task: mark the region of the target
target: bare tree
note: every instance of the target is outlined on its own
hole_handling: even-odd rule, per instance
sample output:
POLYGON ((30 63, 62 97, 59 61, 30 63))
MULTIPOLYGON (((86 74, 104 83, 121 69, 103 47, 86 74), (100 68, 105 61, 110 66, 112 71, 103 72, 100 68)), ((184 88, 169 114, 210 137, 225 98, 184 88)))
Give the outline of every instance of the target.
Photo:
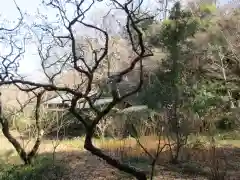
MULTIPOLYGON (((17 23, 14 27, 6 28, 4 22, 0 28, 1 38, 0 42, 2 46, 1 46, 4 50, 4 52, 1 52, 0 59, 1 57, 0 72, 0 78, 1 82, 7 81, 13 78, 17 73, 18 66, 19 64, 19 60, 25 51, 25 37, 22 37, 23 40, 19 40, 19 36, 20 30, 23 23, 23 15, 18 5, 14 2, 20 15, 17 23)), ((2 127, 2 131, 4 135, 8 140, 14 147, 25 164, 30 164, 32 159, 36 154, 40 144, 42 135, 39 124, 39 110, 41 99, 44 91, 42 91, 35 94, 37 98, 35 114, 35 118, 37 127, 37 137, 34 145, 30 152, 27 153, 18 141, 14 137, 11 133, 9 125, 9 120, 5 118, 2 112, 2 107, 3 105, 0 99, 0 122, 2 127)))
POLYGON ((37 135, 35 143, 30 152, 26 152, 26 151, 11 133, 10 130, 9 124, 9 120, 4 117, 2 113, 2 103, 0 107, 1 108, 0 113, 0 122, 2 126, 2 131, 4 135, 8 140, 14 147, 22 160, 23 160, 25 164, 31 164, 33 158, 36 154, 39 148, 43 134, 43 133, 40 127, 39 110, 42 97, 44 91, 40 91, 42 92, 36 93, 36 95, 37 99, 35 113, 35 119, 37 131, 37 135))
MULTIPOLYGON (((87 22, 86 18, 90 9, 96 4, 102 2, 99 0, 93 0, 87 3, 83 0, 70 0, 66 1, 51 0, 43 3, 46 8, 57 10, 56 21, 47 23, 45 19, 42 19, 43 24, 35 24, 31 29, 36 29, 42 33, 35 33, 38 40, 38 50, 42 63, 43 72, 48 67, 55 67, 57 72, 51 75, 44 73, 48 78, 48 82, 44 83, 28 81, 16 75, 8 79, 2 79, 0 85, 9 84, 14 84, 24 91, 31 91, 41 89, 48 91, 54 91, 60 93, 70 94, 71 98, 69 110, 84 126, 86 130, 84 148, 107 162, 107 163, 120 170, 130 174, 140 180, 146 180, 147 178, 144 172, 121 162, 111 157, 93 144, 92 139, 97 126, 106 115, 111 111, 113 107, 125 98, 138 92, 142 85, 143 81, 143 76, 142 71, 143 67, 142 62, 144 59, 153 55, 144 42, 142 33, 138 27, 139 20, 136 15, 144 0, 142 0, 137 3, 133 0, 129 0, 124 3, 116 0, 110 0, 111 4, 110 6, 121 11, 126 15, 125 24, 129 38, 133 55, 128 59, 129 65, 125 67, 119 72, 107 78, 110 85, 112 97, 112 101, 100 110, 95 104, 95 100, 101 96, 101 92, 93 99, 90 97, 94 87, 95 74, 102 63, 106 58, 109 52, 109 36, 107 32, 101 28, 87 22), (78 26, 83 26, 91 30, 98 31, 103 35, 104 39, 101 44, 100 48, 92 49, 92 58, 88 59, 85 55, 86 51, 82 48, 78 47, 76 39, 78 26), (130 72, 138 66, 139 70, 139 80, 137 85, 132 88, 132 90, 120 96, 117 92, 117 84, 122 81, 122 77, 130 72), (70 69, 76 71, 81 76, 83 81, 74 87, 63 85, 59 85, 55 83, 56 77, 70 69), (90 106, 93 116, 83 115, 78 108, 80 100, 85 102, 90 106), (58 57, 56 62, 51 62, 51 57, 58 57), (56 56, 56 51, 60 52, 61 56, 56 56), (69 7, 74 7, 74 12, 69 9, 69 7), (73 12, 70 16, 68 12, 73 12)), ((29 158, 25 161, 28 162, 29 158)), ((23 151, 19 151, 21 154, 23 151)), ((30 153, 28 157, 33 153, 30 153)))

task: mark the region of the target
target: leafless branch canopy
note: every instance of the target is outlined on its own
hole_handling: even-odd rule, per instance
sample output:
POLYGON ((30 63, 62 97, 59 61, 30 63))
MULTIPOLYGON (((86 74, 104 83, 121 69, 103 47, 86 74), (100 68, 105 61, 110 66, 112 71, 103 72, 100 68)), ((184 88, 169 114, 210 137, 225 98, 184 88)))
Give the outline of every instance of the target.
POLYGON ((16 25, 15 23, 12 27, 9 25, 11 27, 6 27, 8 23, 4 23, 6 22, 4 20, 2 24, 0 24, 0 48, 2 48, 2 50, 0 54, 0 62, 1 60, 0 67, 0 78, 2 82, 6 79, 12 78, 16 72, 18 68, 19 64, 19 60, 25 51, 25 38, 21 39, 17 38, 20 31, 20 29, 23 23, 23 15, 19 7, 15 1, 14 2, 14 3, 19 13, 19 15, 16 25))
MULTIPOLYGON (((43 89, 46 91, 61 92, 72 95, 70 111, 75 115, 78 120, 82 122, 86 129, 86 135, 85 148, 105 160, 110 164, 126 172, 138 174, 139 172, 105 155, 101 150, 96 148, 92 143, 92 137, 95 131, 97 125, 104 116, 109 113, 114 106, 125 98, 135 93, 140 89, 143 82, 142 71, 143 66, 142 63, 143 59, 153 55, 144 42, 143 36, 138 26, 138 22, 142 20, 137 17, 144 0, 139 1, 129 0, 124 3, 117 0, 111 0, 111 7, 120 11, 125 14, 125 25, 130 42, 132 51, 132 56, 127 60, 128 66, 109 78, 112 85, 112 101, 105 108, 101 109, 97 108, 94 104, 94 100, 90 98, 92 92, 95 87, 96 75, 99 70, 103 65, 104 61, 108 58, 109 52, 109 45, 110 37, 107 31, 100 27, 89 22, 87 18, 88 14, 93 7, 105 3, 100 0, 85 1, 83 0, 67 0, 63 1, 57 0, 42 1, 45 8, 54 10, 57 13, 54 21, 49 22, 45 16, 39 13, 38 17, 41 23, 35 23, 31 28, 31 33, 36 40, 38 55, 41 61, 41 66, 44 73, 48 80, 46 83, 25 80, 17 74, 18 63, 16 63, 20 58, 24 48, 20 48, 16 42, 9 38, 12 49, 19 52, 15 55, 11 51, 11 55, 4 56, 2 66, 0 79, 1 79, 0 85, 5 85, 14 84, 22 91, 34 91, 43 89), (139 84, 129 92, 120 96, 115 87, 122 79, 123 77, 137 67, 135 66, 139 66, 139 84), (98 47, 92 46, 86 50, 78 41, 80 27, 84 27, 92 31, 98 32, 101 36, 98 47), (73 71, 79 76, 82 81, 74 87, 70 85, 68 86, 57 83, 57 78, 66 71, 73 71), (90 106, 94 114, 91 121, 79 114, 76 108, 77 104, 80 99, 85 99, 90 106)), ((10 31, 10 29, 5 29, 5 31, 10 31)))

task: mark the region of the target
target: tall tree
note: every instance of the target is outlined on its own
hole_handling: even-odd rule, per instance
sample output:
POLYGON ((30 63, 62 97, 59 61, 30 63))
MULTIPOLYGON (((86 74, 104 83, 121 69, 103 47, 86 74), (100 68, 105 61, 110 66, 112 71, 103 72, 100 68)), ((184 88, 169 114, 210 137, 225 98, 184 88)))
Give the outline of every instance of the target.
MULTIPOLYGON (((142 85, 143 80, 142 68, 143 70, 142 62, 144 58, 152 56, 152 52, 148 48, 144 41, 143 35, 138 25, 139 20, 136 14, 142 5, 143 1, 136 2, 132 0, 122 3, 116 0, 111 0, 112 5, 111 8, 115 8, 125 14, 127 33, 129 37, 133 56, 128 59, 129 63, 118 73, 108 77, 109 86, 111 90, 112 100, 103 108, 98 108, 95 103, 96 99, 101 97, 101 93, 97 94, 94 99, 91 98, 96 72, 101 66, 103 62, 107 57, 109 52, 109 33, 96 25, 87 23, 86 17, 89 11, 95 5, 99 5, 100 1, 92 0, 90 3, 85 1, 79 0, 56 1, 51 0, 43 1, 42 5, 49 10, 57 11, 55 22, 49 22, 43 15, 41 20, 33 24, 32 31, 36 30, 38 33, 33 34, 38 41, 38 53, 42 62, 49 62, 51 63, 42 63, 43 70, 51 66, 52 68, 56 67, 57 72, 51 75, 47 75, 48 81, 47 83, 38 82, 25 80, 25 79, 14 74, 11 78, 5 79, 1 79, 0 85, 9 84, 13 84, 17 86, 23 91, 36 91, 38 90, 53 91, 60 93, 65 93, 71 95, 69 110, 84 126, 86 133, 84 144, 84 148, 119 170, 123 171, 132 175, 139 180, 147 180, 146 174, 142 171, 123 163, 107 154, 99 148, 95 146, 92 140, 94 134, 97 126, 104 117, 111 111, 113 107, 127 97, 132 95, 138 92, 142 85), (91 30, 97 31, 102 34, 103 39, 100 47, 94 47, 91 50, 91 59, 86 58, 85 53, 87 53, 83 47, 78 47, 76 40, 76 26, 83 26, 91 30), (123 77, 134 69, 138 65, 139 67, 138 84, 127 93, 119 95, 116 88, 118 83, 122 81, 123 77), (62 75, 63 71, 70 68, 76 72, 83 78, 83 82, 74 87, 54 83, 56 78, 62 75), (78 106, 80 100, 86 102, 90 107, 91 113, 87 116, 83 116, 78 106), (51 62, 51 57, 58 57, 54 63, 51 62), (75 12, 70 11, 69 7, 73 7, 75 12), (136 8, 132 8, 133 2, 136 8), (133 33, 136 38, 133 39, 133 33)), ((5 71, 5 75, 7 76, 8 71, 5 71)))

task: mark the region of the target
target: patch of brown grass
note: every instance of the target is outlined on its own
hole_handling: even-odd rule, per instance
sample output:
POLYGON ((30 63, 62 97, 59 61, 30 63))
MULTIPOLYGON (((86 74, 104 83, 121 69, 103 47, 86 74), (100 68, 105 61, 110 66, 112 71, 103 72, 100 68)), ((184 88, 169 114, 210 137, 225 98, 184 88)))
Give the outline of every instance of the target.
MULTIPOLYGON (((144 148, 146 149, 144 150, 136 141, 134 138, 128 138, 120 140, 111 140, 101 141, 97 143, 96 144, 96 145, 110 155, 120 160, 122 160, 131 158, 142 159, 147 159, 150 157, 146 154, 145 150, 147 150, 148 154, 149 152, 154 157, 159 143, 158 138, 153 136, 144 136, 139 139, 139 141, 144 148)), ((166 156, 169 157, 169 152, 167 152, 168 148, 167 147, 163 149, 162 155, 166 160, 166 156), (164 153, 164 151, 166 152, 168 153, 164 153)), ((161 141, 160 142, 160 147, 164 146, 167 142, 163 140, 161 141)))
MULTIPOLYGON (((239 150, 234 150, 238 147, 230 147, 226 148, 219 144, 213 147, 207 142, 203 142, 203 145, 193 146, 188 145, 181 149, 179 157, 179 160, 185 162, 191 162, 196 163, 201 167, 204 172, 219 171, 225 171, 226 168, 232 172, 235 167, 234 173, 239 165, 235 163, 239 163, 240 155, 235 153, 239 150)), ((144 151, 137 143, 134 138, 129 138, 121 140, 111 140, 101 141, 95 144, 99 147, 112 156, 116 158, 121 160, 135 158, 137 162, 139 158, 140 159, 145 159, 149 158, 147 154, 144 151)), ((141 144, 145 147, 147 151, 153 155, 156 151, 158 145, 158 141, 157 137, 151 136, 140 137, 141 144)), ((161 152, 157 164, 160 166, 169 161, 171 157, 171 153, 168 146, 161 152)), ((168 142, 162 140, 160 144, 161 147, 168 142)))
MULTIPOLYGON (((82 138, 77 138, 79 139, 61 141, 59 146, 56 151, 57 159, 62 161, 66 163, 69 167, 70 174, 77 178, 82 177, 82 179, 87 179, 91 180, 100 177, 108 179, 107 177, 112 177, 109 179, 113 179, 118 176, 114 168, 110 167, 103 161, 87 152, 83 152, 83 142, 84 142, 82 138)), ((127 162, 133 159, 137 165, 141 159, 141 163, 149 164, 149 158, 142 148, 138 144, 134 138, 127 138, 122 140, 114 139, 103 139, 105 140, 94 139, 94 144, 110 155, 120 160, 126 160, 127 162)), ((211 147, 205 145, 203 146, 193 146, 185 147, 181 150, 180 155, 180 160, 194 162, 201 164, 202 167, 209 167, 213 166, 213 153, 211 147)), ((218 162, 221 168, 226 167, 226 163, 224 159, 226 156, 228 161, 230 160, 231 162, 227 164, 229 169, 237 171, 236 161, 238 163, 240 160, 240 155, 238 151, 234 152, 233 148, 223 148, 217 147, 214 155, 218 162)), ((140 138, 141 144, 145 147, 148 152, 154 155, 158 145, 158 137, 150 136, 145 136, 140 138)), ((164 163, 170 159, 170 152, 168 148, 165 148, 160 154, 157 164, 157 168, 159 169, 163 167, 164 163)), ((39 153, 42 154, 47 153, 51 153, 53 149, 53 146, 50 141, 43 141, 39 153)), ((163 139, 160 143, 161 147, 168 142, 163 139)), ((168 173, 161 170, 156 170, 162 173, 168 173)), ((140 167, 144 169, 148 166, 142 166, 140 167)), ((173 178, 164 178, 167 179, 175 179, 173 178)))

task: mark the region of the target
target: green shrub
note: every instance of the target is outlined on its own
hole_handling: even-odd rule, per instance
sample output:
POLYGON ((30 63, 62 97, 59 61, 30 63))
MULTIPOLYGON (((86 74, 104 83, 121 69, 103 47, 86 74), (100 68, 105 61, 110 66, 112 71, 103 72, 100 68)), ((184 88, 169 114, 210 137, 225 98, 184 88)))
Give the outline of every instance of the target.
POLYGON ((223 118, 217 122, 217 129, 222 130, 233 130, 236 126, 234 119, 226 117, 223 118))
POLYGON ((61 178, 64 174, 64 168, 63 166, 58 164, 54 164, 51 158, 42 158, 40 159, 35 161, 33 165, 29 166, 19 166, 13 165, 15 166, 6 165, 2 165, 0 169, 1 170, 0 175, 0 180, 44 180, 42 179, 52 180, 61 179, 61 178))
POLYGON ((240 135, 239 131, 235 130, 234 131, 224 132, 223 134, 223 132, 219 134, 219 139, 222 140, 240 140, 240 135))

